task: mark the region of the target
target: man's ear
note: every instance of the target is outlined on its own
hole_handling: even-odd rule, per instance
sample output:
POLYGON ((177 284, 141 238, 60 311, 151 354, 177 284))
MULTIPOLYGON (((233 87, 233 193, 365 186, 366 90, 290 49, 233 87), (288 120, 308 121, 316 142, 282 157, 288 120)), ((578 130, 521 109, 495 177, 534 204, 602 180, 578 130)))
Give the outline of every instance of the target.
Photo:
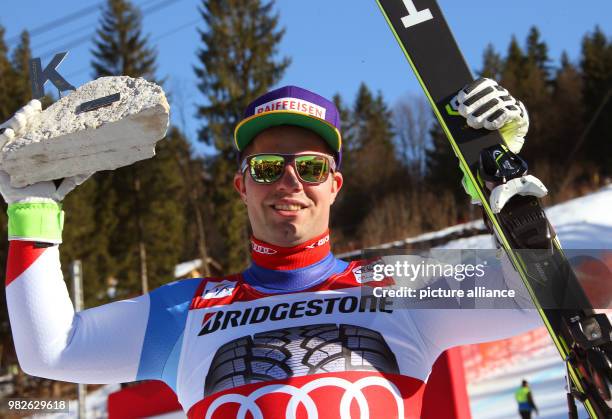
POLYGON ((343 185, 343 177, 341 173, 339 172, 333 172, 332 175, 331 194, 331 198, 330 205, 334 203, 337 196, 339 192, 343 185))
POLYGON ((242 200, 246 205, 247 202, 245 179, 245 176, 240 172, 236 172, 233 182, 234 189, 239 193, 242 200))

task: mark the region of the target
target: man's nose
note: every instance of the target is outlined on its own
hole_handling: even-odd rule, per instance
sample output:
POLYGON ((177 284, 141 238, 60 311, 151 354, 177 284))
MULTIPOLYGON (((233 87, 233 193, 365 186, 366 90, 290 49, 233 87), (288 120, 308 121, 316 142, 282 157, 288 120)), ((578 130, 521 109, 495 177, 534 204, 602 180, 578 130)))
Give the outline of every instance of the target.
POLYGON ((278 182, 280 188, 285 189, 301 189, 302 185, 300 181, 296 172, 293 164, 287 164, 284 169, 284 171, 281 177, 278 182))

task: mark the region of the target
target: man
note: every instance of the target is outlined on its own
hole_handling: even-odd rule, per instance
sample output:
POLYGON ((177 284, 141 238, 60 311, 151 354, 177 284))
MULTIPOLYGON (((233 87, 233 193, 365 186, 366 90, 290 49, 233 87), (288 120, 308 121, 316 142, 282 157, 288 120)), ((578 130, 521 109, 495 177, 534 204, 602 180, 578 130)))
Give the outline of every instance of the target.
POLYGON ((519 387, 515 393, 515 398, 518 404, 519 413, 522 419, 531 419, 531 412, 535 410, 536 414, 539 414, 538 409, 533 399, 532 394, 527 381, 522 379, 521 387, 519 387))
MULTIPOLYGON (((242 156, 233 184, 246 205, 252 229, 251 248, 252 263, 244 272, 219 278, 194 278, 167 284, 146 295, 74 313, 60 270, 58 247, 63 220, 60 201, 81 179, 66 179, 58 188, 50 181, 19 189, 11 188, 5 174, 0 189, 9 206, 9 256, 6 294, 15 344, 21 366, 29 374, 65 381, 92 383, 110 383, 149 379, 164 380, 175 392, 189 417, 223 418, 252 416, 257 417, 402 417, 419 418, 424 384, 438 355, 451 346, 497 339, 517 334, 541 324, 536 313, 523 310, 414 310, 394 308, 392 300, 369 295, 368 261, 346 262, 336 259, 330 251, 328 226, 330 209, 342 187, 340 125, 338 111, 331 101, 299 87, 288 86, 270 92, 251 103, 235 132, 235 143, 242 156)), ((515 124, 505 132, 521 133, 528 121, 521 105, 493 82, 485 80, 474 84, 457 98, 471 126, 515 124)), ((40 108, 33 105, 7 124, 11 126, 10 138, 21 136, 40 108)), ((520 134, 507 140, 523 143, 520 134)), ((390 277, 376 284, 391 284, 390 277)), ((508 281, 514 274, 510 270, 505 275, 508 281)))

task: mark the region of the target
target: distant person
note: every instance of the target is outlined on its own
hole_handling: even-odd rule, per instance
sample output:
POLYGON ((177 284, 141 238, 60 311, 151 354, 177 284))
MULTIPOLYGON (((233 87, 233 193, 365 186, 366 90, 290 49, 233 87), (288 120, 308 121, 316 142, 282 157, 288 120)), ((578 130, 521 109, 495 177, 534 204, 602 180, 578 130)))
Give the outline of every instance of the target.
POLYGON ((535 410, 536 414, 539 415, 538 409, 534 402, 531 391, 527 381, 523 380, 520 386, 515 393, 515 397, 518 404, 519 413, 522 419, 531 419, 531 412, 535 410))

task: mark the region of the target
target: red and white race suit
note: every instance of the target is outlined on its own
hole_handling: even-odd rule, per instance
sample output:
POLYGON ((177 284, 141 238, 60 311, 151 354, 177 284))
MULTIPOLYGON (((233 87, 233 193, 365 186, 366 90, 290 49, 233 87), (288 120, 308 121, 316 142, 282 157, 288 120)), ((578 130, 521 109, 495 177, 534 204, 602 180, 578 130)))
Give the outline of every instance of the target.
MULTIPOLYGON (((196 278, 173 282, 137 298, 115 302, 75 313, 62 277, 58 246, 40 247, 34 242, 11 241, 6 282, 6 294, 15 344, 21 367, 29 374, 58 380, 86 383, 113 383, 149 379, 164 380, 176 393, 185 412, 193 418, 278 418, 419 417, 424 384, 439 353, 453 346, 506 338, 541 325, 536 311, 515 309, 497 310, 432 309, 396 307, 393 299, 373 296, 368 261, 345 262, 332 257, 327 234, 291 249, 280 248, 252 239, 253 264, 242 273, 218 278, 196 278)), ((384 285, 394 280, 386 278, 375 285, 384 285)), ((497 282, 504 278, 487 278, 497 282)))

